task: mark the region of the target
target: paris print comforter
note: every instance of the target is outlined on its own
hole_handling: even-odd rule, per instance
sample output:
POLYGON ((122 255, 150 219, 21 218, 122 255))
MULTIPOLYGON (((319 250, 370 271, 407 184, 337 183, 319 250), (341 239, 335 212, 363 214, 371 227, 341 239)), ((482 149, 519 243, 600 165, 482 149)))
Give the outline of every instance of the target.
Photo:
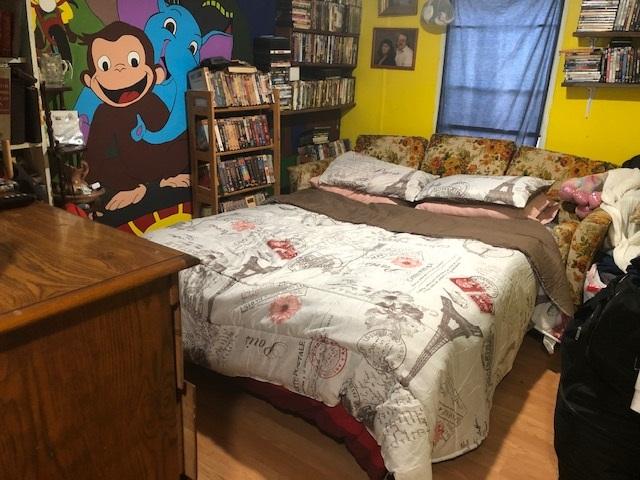
POLYGON ((478 446, 488 433, 489 414, 496 385, 511 368, 534 307, 538 284, 526 255, 513 249, 494 247, 473 239, 432 238, 408 233, 395 233, 370 225, 346 223, 289 204, 275 204, 223 214, 178 225, 149 235, 152 240, 197 256, 203 263, 180 274, 185 350, 190 360, 226 375, 249 377, 284 386, 290 390, 333 405, 341 402, 355 418, 363 422, 380 444, 386 466, 399 480, 431 478, 431 462, 452 458, 478 446))

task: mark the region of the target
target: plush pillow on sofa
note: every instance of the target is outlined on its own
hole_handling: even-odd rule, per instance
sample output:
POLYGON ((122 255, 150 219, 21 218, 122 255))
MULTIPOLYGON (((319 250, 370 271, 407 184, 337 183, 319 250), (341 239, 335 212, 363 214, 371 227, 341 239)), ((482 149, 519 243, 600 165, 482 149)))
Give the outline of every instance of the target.
POLYGON ((471 201, 507 205, 520 208, 525 207, 530 198, 554 182, 533 177, 499 176, 467 175, 454 175, 435 180, 427 185, 420 194, 421 199, 446 199, 460 202, 471 201))
POLYGON ((414 208, 436 213, 456 216, 482 218, 511 219, 529 219, 537 221, 543 224, 551 223, 555 218, 560 208, 560 204, 552 200, 548 199, 544 193, 540 193, 531 199, 524 208, 516 208, 504 205, 499 205, 479 203, 469 204, 459 204, 442 201, 424 201, 414 208))
POLYGON ((334 193, 359 202, 369 204, 381 204, 408 205, 401 200, 384 196, 373 195, 346 188, 324 185, 319 184, 319 177, 315 177, 310 180, 311 187, 334 193))
POLYGON ((582 177, 593 174, 604 172, 617 167, 611 163, 591 160, 587 158, 525 146, 521 146, 517 151, 506 172, 507 175, 526 175, 551 180, 563 180, 575 177, 582 177))
POLYGON ((391 164, 377 159, 354 152, 347 152, 334 160, 319 178, 319 184, 346 188, 375 195, 391 197, 412 202, 418 200, 421 191, 432 181, 437 177, 421 171, 398 165, 391 164))
POLYGON ((441 134, 434 134, 430 139, 426 157, 420 169, 431 174, 444 176, 460 174, 495 175, 504 175, 508 165, 516 150, 516 146, 514 142, 502 140, 441 134))
POLYGON ((415 136, 370 135, 360 135, 357 139, 354 151, 391 163, 404 166, 415 169, 419 169, 427 151, 428 141, 426 138, 415 136))

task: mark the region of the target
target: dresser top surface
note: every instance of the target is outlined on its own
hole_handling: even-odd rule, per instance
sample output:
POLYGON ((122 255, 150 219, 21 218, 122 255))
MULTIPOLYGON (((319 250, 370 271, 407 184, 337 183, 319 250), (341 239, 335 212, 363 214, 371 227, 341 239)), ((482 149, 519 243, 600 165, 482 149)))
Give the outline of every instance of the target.
POLYGON ((0 211, 0 331, 55 312, 64 310, 108 296, 127 288, 165 276, 196 264, 197 260, 188 255, 100 224, 72 215, 65 211, 41 203, 22 208, 0 211))

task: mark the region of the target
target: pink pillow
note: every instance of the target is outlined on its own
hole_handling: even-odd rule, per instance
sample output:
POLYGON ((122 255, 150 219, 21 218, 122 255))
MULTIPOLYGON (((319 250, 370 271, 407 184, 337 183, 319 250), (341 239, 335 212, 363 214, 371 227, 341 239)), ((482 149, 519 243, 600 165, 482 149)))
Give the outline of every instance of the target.
POLYGON ((530 219, 538 221, 543 224, 551 223, 560 209, 560 204, 547 198, 543 192, 531 199, 524 208, 519 208, 490 204, 471 204, 449 203, 430 201, 420 203, 414 208, 436 213, 466 217, 478 217, 502 219, 530 219))
POLYGON ((356 191, 349 189, 340 187, 321 185, 318 180, 319 177, 314 177, 309 180, 312 187, 341 195, 345 197, 362 203, 371 204, 377 203, 380 204, 386 204, 401 205, 404 203, 399 200, 383 196, 374 195, 356 191))

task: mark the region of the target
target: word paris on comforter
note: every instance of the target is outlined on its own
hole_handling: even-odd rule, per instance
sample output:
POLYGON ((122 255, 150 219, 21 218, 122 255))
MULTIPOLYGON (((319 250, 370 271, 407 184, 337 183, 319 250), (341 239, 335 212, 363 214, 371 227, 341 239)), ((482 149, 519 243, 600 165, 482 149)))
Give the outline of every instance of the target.
POLYGON ((517 221, 483 220, 484 229, 499 233, 494 240, 479 231, 479 226, 465 219, 472 231, 467 233, 459 222, 452 226, 454 238, 448 238, 444 225, 453 218, 398 206, 363 205, 327 192, 313 190, 278 198, 277 203, 196 220, 150 234, 149 239, 197 256, 203 263, 180 274, 185 350, 189 360, 227 375, 248 377, 273 383, 332 405, 342 403, 354 417, 363 422, 380 444, 386 466, 400 480, 431 478, 431 462, 457 456, 478 446, 488 433, 489 415, 495 387, 511 367, 532 314, 539 280, 561 309, 571 313, 567 282, 552 264, 561 265, 555 244, 545 228, 523 226, 527 233, 518 232, 517 221))

